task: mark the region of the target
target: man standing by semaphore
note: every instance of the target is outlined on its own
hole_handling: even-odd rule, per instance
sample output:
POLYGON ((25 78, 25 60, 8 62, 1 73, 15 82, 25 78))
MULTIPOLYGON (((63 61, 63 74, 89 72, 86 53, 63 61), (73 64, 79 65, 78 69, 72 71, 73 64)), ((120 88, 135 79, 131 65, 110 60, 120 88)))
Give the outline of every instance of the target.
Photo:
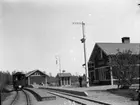
POLYGON ((81 88, 82 86, 82 79, 83 79, 80 75, 79 78, 79 84, 81 88))

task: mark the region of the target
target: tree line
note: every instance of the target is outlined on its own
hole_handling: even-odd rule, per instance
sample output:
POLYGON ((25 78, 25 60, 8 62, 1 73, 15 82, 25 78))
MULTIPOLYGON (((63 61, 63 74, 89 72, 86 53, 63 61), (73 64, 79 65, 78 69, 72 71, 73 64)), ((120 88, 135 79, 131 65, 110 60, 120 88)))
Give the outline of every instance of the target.
POLYGON ((6 71, 8 72, 0 71, 0 89, 1 89, 7 85, 12 83, 12 74, 11 76, 10 72, 6 71))

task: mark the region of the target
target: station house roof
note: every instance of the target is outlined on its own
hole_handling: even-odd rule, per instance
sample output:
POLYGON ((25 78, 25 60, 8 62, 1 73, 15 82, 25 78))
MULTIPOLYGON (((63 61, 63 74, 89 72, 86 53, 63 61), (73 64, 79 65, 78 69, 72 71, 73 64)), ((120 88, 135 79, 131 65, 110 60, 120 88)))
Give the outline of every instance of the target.
POLYGON ((42 73, 42 74, 46 76, 47 75, 39 70, 34 70, 32 71, 31 71, 25 74, 26 77, 28 77, 34 73, 38 71, 42 73))
POLYGON ((116 54, 118 49, 120 50, 118 51, 122 51, 120 52, 127 50, 133 51, 131 52, 134 54, 139 54, 140 52, 140 43, 126 43, 128 44, 120 43, 95 43, 108 55, 116 54))
POLYGON ((126 50, 128 50, 132 51, 132 54, 137 54, 135 55, 140 54, 140 43, 96 43, 93 49, 89 59, 89 62, 93 60, 92 59, 96 56, 96 48, 100 48, 106 55, 112 55, 117 54, 118 51, 117 50, 121 51, 122 52, 126 50))
POLYGON ((70 77, 71 75, 71 73, 58 73, 57 76, 60 77, 70 77))

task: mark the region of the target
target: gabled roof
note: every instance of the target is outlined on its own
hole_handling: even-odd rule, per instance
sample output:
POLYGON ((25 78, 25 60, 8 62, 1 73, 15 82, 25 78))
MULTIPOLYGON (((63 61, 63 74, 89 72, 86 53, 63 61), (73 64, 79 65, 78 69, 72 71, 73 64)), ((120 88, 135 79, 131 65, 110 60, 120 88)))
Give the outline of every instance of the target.
POLYGON ((60 77, 70 77, 71 75, 71 73, 58 73, 57 76, 60 77))
POLYGON ((89 62, 92 61, 92 58, 93 60, 96 55, 95 52, 96 54, 96 49, 97 47, 101 49, 106 55, 112 55, 116 54, 118 49, 120 50, 118 51, 122 51, 120 52, 127 50, 131 50, 132 52, 132 54, 139 54, 140 52, 140 43, 96 43, 90 56, 89 61, 89 62))
POLYGON ((120 52, 127 50, 131 50, 133 54, 139 54, 140 52, 140 43, 126 43, 128 44, 120 43, 97 43, 98 46, 108 55, 116 54, 118 49, 120 50, 118 51, 122 51, 120 52))
POLYGON ((38 71, 42 73, 42 74, 46 76, 47 75, 39 70, 34 70, 32 71, 31 71, 25 74, 27 75, 24 76, 28 77, 34 73, 38 71))

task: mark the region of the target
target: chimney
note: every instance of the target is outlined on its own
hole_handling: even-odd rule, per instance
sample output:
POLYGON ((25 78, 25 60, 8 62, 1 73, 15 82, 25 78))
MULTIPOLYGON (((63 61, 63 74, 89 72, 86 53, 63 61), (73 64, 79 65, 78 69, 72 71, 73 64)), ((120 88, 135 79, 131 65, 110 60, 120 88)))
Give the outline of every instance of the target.
POLYGON ((130 43, 130 37, 122 37, 122 43, 126 44, 130 43))

